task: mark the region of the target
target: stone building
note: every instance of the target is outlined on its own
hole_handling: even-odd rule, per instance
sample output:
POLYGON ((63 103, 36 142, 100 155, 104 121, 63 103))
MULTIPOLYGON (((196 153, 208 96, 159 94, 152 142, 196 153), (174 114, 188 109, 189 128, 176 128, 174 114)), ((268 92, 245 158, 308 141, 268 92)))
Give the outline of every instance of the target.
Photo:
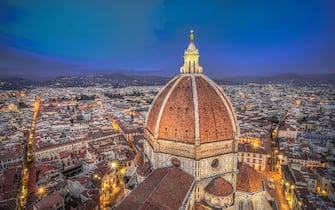
POLYGON ((180 69, 180 74, 170 80, 157 95, 150 108, 147 116, 145 128, 145 137, 143 157, 143 161, 137 160, 136 168, 137 186, 121 203, 117 205, 115 209, 221 209, 239 209, 237 200, 252 200, 252 209, 267 209, 271 208, 267 201, 260 196, 266 193, 257 172, 249 166, 247 173, 252 172, 248 182, 252 184, 244 187, 247 189, 252 186, 259 186, 256 190, 239 191, 238 173, 238 137, 239 131, 233 106, 221 87, 203 74, 203 70, 199 63, 199 52, 194 43, 194 35, 191 30, 189 45, 184 54, 184 64, 180 69))

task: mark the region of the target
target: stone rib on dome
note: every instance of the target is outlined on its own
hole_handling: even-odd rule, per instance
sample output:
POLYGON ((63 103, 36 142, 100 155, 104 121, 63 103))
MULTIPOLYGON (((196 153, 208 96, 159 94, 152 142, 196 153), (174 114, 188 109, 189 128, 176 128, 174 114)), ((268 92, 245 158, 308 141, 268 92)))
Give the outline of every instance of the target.
POLYGON ((229 109, 220 96, 220 92, 216 91, 217 87, 207 81, 202 77, 196 77, 197 85, 198 98, 199 110, 199 116, 200 138, 204 141, 223 140, 228 139, 232 139, 235 131, 234 130, 232 120, 234 121, 229 114, 227 109, 229 109))
POLYGON ((181 79, 177 81, 177 84, 171 92, 170 97, 166 99, 165 107, 162 107, 163 111, 158 125, 156 125, 158 128, 158 138, 163 139, 175 140, 179 140, 191 143, 194 141, 195 136, 195 132, 194 119, 194 110, 191 77, 181 77, 181 79))
POLYGON ((170 81, 158 94, 161 97, 156 97, 152 104, 158 104, 155 106, 151 105, 148 114, 147 119, 151 119, 146 121, 146 126, 151 133, 154 134, 156 122, 158 118, 158 114, 160 110, 162 104, 168 92, 173 85, 177 78, 176 76, 175 78, 170 81))
POLYGON ((259 191, 263 189, 262 182, 262 181, 259 175, 256 170, 252 167, 245 163, 241 163, 240 165, 239 163, 239 172, 237 176, 237 183, 236 188, 237 190, 251 193, 259 191))
POLYGON ((229 140, 234 138, 234 134, 237 130, 236 118, 231 104, 220 88, 212 81, 202 74, 181 74, 175 78, 165 86, 155 99, 148 114, 146 128, 156 139, 169 140, 194 144, 198 139, 200 143, 206 143, 224 140, 229 140))
POLYGON ((221 177, 216 177, 206 186, 205 191, 213 195, 218 196, 227 196, 233 193, 234 191, 234 190, 231 184, 223 178, 221 177))

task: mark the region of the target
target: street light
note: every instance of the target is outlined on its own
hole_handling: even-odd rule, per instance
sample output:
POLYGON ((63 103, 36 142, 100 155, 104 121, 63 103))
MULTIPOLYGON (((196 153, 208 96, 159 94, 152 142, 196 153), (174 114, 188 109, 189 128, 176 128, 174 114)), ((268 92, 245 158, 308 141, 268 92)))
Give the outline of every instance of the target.
POLYGON ((124 169, 123 167, 120 171, 121 174, 124 174, 126 171, 125 167, 124 169))
POLYGON ((111 164, 112 169, 113 168, 116 168, 117 167, 117 163, 113 161, 111 164))
POLYGON ((42 187, 41 186, 38 190, 39 193, 42 194, 45 192, 45 189, 42 187))

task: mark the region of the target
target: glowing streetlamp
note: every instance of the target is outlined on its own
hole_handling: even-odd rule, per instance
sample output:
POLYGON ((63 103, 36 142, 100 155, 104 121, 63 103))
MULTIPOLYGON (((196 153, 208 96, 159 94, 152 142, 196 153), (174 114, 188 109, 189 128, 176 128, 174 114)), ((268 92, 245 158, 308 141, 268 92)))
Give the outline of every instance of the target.
POLYGON ((123 167, 120 171, 121 174, 124 174, 126 171, 125 167, 124 169, 123 167))
POLYGON ((45 189, 42 187, 41 186, 38 190, 38 192, 42 194, 43 192, 44 194, 45 189))
POLYGON ((117 167, 117 163, 116 162, 112 162, 111 165, 112 168, 116 168, 117 167))

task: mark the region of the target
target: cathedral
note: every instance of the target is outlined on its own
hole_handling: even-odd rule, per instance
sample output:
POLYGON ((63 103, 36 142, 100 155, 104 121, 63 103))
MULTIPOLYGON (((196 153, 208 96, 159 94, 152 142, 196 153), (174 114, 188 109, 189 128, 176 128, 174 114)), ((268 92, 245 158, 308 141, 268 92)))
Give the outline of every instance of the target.
POLYGON ((199 64, 199 52, 195 45, 193 31, 191 31, 189 44, 184 53, 184 63, 180 70, 180 74, 169 81, 160 91, 153 102, 148 112, 145 125, 145 139, 143 153, 138 153, 134 160, 134 168, 125 183, 126 187, 134 188, 120 203, 116 205, 116 209, 141 209, 145 210, 152 209, 216 209, 239 210, 272 209, 268 200, 270 197, 267 193, 261 179, 256 171, 247 164, 238 163, 237 157, 238 147, 237 138, 239 134, 239 130, 234 109, 229 99, 225 94, 222 88, 204 74, 203 69, 199 64))

